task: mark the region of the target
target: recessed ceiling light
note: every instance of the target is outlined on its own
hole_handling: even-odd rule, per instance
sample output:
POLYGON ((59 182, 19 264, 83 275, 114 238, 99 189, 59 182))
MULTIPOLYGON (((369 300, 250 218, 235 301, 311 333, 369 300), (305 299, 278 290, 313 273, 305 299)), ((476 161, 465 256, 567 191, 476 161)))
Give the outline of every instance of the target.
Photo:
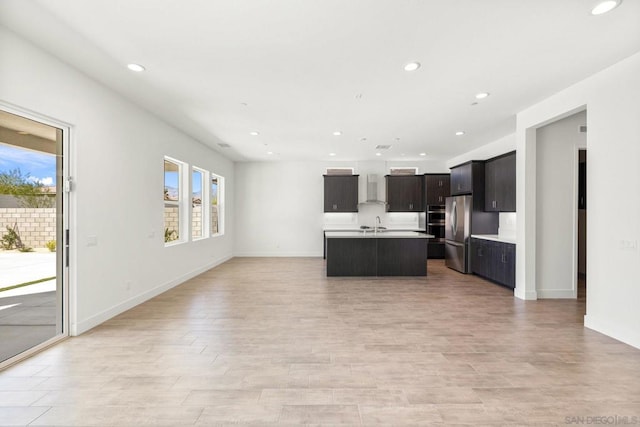
POLYGON ((259 134, 260 133, 256 131, 252 131, 251 133, 250 131, 250 135, 254 136, 258 136, 259 134))
POLYGON ((463 131, 458 131, 454 134, 457 136, 461 136, 465 134, 465 132, 463 131))
POLYGON ((614 9, 621 4, 622 0, 609 0, 605 1, 600 1, 591 11, 591 15, 601 15, 606 13, 614 9))
POLYGON ((426 156, 426 153, 422 152, 423 153, 419 153, 420 156, 426 156))
POLYGON ((379 152, 376 152, 375 154, 376 156, 380 156, 383 154, 379 152))
POLYGON ((29 133, 25 131, 17 131, 18 134, 23 135, 28 135, 29 133))
POLYGON ((330 155, 328 156, 333 156, 331 157, 336 156, 336 153, 332 152, 328 154, 330 155))
POLYGON ((418 62, 409 62, 404 66, 404 70, 409 72, 414 71, 415 71, 420 68, 421 64, 418 62))
POLYGON ((476 99, 482 99, 487 98, 490 94, 487 92, 480 92, 482 93, 477 93, 475 96, 476 99))
POLYGON ((268 151, 267 154, 269 155, 273 155, 273 152, 272 151, 268 151))
POLYGON ((128 69, 135 72, 141 72, 145 71, 145 67, 139 64, 133 63, 131 63, 127 65, 127 67, 128 69))
POLYGON ((333 134, 334 136, 338 136, 342 135, 342 132, 340 131, 334 131, 333 134))

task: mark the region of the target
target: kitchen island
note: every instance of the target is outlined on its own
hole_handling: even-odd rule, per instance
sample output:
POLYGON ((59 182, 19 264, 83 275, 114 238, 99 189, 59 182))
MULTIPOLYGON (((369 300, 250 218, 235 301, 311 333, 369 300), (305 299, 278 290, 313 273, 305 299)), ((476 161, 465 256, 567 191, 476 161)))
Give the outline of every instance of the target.
POLYGON ((428 239, 435 237, 428 234, 410 231, 383 231, 375 232, 371 230, 365 231, 337 231, 325 232, 326 244, 327 276, 427 276, 427 255, 428 239))

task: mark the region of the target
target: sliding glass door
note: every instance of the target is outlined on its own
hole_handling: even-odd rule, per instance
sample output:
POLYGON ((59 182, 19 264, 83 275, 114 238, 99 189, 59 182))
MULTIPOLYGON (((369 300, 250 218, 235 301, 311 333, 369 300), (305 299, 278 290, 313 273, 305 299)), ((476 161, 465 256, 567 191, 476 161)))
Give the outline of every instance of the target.
POLYGON ((0 109, 0 343, 0 366, 16 357, 37 349, 67 334, 66 327, 67 294, 65 285, 67 274, 66 228, 67 200, 65 192, 65 135, 61 128, 0 109))

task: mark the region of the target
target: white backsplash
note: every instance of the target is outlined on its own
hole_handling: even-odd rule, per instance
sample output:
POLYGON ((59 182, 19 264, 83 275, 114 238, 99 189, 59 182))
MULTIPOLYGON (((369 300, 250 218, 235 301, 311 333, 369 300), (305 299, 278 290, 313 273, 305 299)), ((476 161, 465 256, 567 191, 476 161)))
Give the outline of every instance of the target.
POLYGON ((499 215, 499 222, 498 235, 500 236, 515 237, 516 233, 517 216, 515 212, 500 212, 499 215))
POLYGON ((376 221, 376 217, 379 216, 381 220, 381 225, 389 229, 424 229, 424 217, 422 227, 420 226, 421 218, 425 214, 407 212, 389 213, 385 212, 385 206, 382 204, 359 204, 359 213, 324 213, 324 228, 340 229, 343 228, 358 228, 360 225, 374 227, 376 221))
POLYGON ((324 213, 324 228, 340 229, 341 228, 358 228, 358 213, 324 213))

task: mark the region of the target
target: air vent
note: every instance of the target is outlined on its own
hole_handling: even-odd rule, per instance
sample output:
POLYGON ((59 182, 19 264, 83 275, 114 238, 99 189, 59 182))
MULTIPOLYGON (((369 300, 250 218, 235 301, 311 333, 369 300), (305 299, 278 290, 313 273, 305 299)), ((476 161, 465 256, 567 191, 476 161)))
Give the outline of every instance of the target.
POLYGON ((587 131, 587 126, 580 126, 579 131, 582 133, 586 133, 587 131))
POLYGON ((222 148, 230 148, 231 146, 229 144, 225 143, 218 143, 218 145, 222 148))
POLYGON ((391 148, 391 145, 377 145, 375 148, 378 150, 386 150, 391 148))

